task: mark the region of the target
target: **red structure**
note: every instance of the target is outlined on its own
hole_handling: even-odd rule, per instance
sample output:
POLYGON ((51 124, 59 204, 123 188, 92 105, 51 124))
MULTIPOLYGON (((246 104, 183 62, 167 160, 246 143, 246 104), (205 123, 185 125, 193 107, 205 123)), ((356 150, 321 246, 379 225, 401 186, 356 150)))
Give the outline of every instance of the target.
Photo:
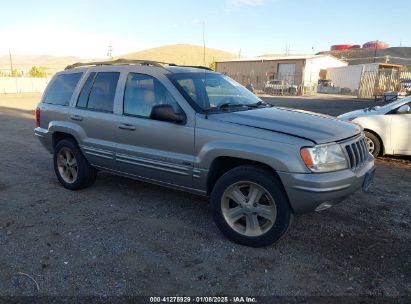
POLYGON ((354 45, 348 44, 340 44, 336 45, 332 45, 331 47, 331 51, 344 50, 349 49, 354 45))
POLYGON ((363 48, 366 49, 372 48, 373 49, 384 49, 389 48, 389 44, 382 41, 378 41, 378 40, 376 41, 371 41, 364 44, 363 43, 363 48))
POLYGON ((337 45, 332 45, 331 47, 331 51, 343 50, 350 49, 357 49, 362 47, 360 45, 344 44, 339 44, 337 45))

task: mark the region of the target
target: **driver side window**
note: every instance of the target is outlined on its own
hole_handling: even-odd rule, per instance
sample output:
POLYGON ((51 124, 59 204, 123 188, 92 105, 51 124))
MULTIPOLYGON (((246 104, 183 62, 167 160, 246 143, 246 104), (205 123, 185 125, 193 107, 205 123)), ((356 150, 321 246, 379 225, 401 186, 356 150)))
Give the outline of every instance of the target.
POLYGON ((153 106, 167 104, 171 105, 176 113, 181 113, 182 111, 173 97, 159 80, 151 76, 142 74, 130 73, 127 78, 123 103, 124 107, 123 112, 125 115, 129 115, 150 118, 153 106))

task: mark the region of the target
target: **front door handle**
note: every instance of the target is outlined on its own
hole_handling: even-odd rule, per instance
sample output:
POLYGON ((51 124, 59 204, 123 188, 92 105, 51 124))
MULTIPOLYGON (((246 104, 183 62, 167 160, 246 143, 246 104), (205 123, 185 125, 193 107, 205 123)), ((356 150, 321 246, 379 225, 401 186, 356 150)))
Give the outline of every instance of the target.
POLYGON ((136 127, 134 125, 128 124, 120 124, 117 126, 121 129, 126 130, 136 130, 136 127))
POLYGON ((83 119, 83 117, 79 115, 72 115, 69 117, 73 120, 78 121, 82 121, 83 119))

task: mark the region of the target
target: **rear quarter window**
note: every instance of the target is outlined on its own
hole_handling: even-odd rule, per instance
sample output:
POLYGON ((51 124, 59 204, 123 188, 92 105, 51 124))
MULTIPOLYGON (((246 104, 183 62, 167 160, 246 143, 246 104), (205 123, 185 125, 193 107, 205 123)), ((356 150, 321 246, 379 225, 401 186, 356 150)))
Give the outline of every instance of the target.
POLYGON ((59 105, 63 105, 67 106, 69 103, 73 94, 74 90, 78 83, 83 73, 71 73, 69 74, 63 74, 57 75, 53 82, 51 83, 50 87, 46 92, 42 102, 52 104, 59 105))

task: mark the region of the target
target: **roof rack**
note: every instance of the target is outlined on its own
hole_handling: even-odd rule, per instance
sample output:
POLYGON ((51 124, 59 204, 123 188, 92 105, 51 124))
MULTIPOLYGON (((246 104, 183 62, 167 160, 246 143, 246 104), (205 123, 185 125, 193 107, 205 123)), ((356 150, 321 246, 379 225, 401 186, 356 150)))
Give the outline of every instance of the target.
POLYGON ((164 65, 171 66, 180 67, 195 68, 213 71, 211 68, 203 66, 182 65, 178 65, 173 63, 157 62, 158 61, 145 60, 123 59, 118 59, 110 61, 105 61, 83 62, 85 63, 79 62, 67 66, 64 70, 74 69, 74 68, 90 66, 101 66, 124 65, 134 65, 149 66, 160 67, 164 68, 164 65))
POLYGON ((120 59, 116 59, 118 60, 109 61, 105 61, 85 62, 86 63, 79 62, 69 65, 64 69, 67 70, 80 67, 89 66, 101 66, 108 65, 106 66, 115 65, 137 65, 148 66, 163 67, 162 63, 163 64, 168 64, 166 63, 147 60, 138 60, 120 59))
POLYGON ((211 68, 203 66, 199 66, 187 65, 183 65, 171 64, 167 64, 170 66, 182 67, 193 68, 203 69, 205 70, 214 71, 211 68))

